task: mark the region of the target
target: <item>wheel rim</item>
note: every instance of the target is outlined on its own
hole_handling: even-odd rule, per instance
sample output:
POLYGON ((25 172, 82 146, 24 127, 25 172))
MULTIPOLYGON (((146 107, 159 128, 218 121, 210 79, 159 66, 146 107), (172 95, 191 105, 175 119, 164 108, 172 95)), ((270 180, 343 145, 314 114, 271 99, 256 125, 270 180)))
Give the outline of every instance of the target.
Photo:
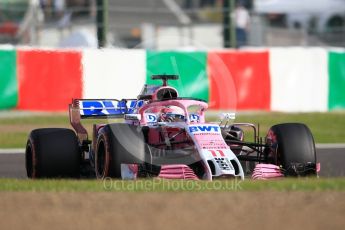
POLYGON ((31 178, 33 177, 33 155, 31 143, 30 142, 27 144, 26 151, 26 157, 25 155, 27 175, 30 179, 31 178))
POLYGON ((97 150, 96 159, 96 173, 97 177, 102 178, 104 178, 105 177, 107 173, 106 174, 107 168, 107 161, 106 150, 105 146, 104 141, 99 141, 97 150))

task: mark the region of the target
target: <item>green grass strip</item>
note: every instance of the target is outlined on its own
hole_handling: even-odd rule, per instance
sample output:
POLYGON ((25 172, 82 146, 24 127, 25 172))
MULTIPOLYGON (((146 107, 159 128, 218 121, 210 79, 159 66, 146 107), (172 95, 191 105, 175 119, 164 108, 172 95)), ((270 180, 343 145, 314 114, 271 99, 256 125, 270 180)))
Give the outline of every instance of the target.
POLYGON ((21 179, 0 179, 0 191, 22 191, 45 192, 214 192, 225 191, 230 192, 253 191, 341 191, 345 191, 345 178, 320 179, 312 178, 287 178, 283 179, 260 181, 247 180, 243 181, 237 180, 216 180, 211 182, 207 181, 177 180, 147 179, 143 179, 131 181, 116 180, 112 179, 102 180, 69 180, 63 179, 59 180, 45 179, 41 180, 21 179))
MULTIPOLYGON (((241 113, 237 115, 235 122, 248 122, 256 124, 260 124, 260 136, 265 137, 269 128, 275 124, 289 122, 298 122, 305 123, 312 131, 316 143, 345 143, 345 120, 344 118, 345 112, 315 113, 257 113, 241 113)), ((47 127, 60 127, 71 128, 69 123, 68 114, 64 115, 41 115, 9 117, 0 117, 0 148, 25 148, 28 135, 32 129, 47 127)), ((107 120, 83 120, 83 122, 91 134, 93 124, 107 123, 107 120)), ((207 121, 218 121, 218 112, 207 113, 207 121)), ((250 133, 245 134, 247 141, 251 141, 253 135, 249 132, 252 130, 246 130, 250 133)))

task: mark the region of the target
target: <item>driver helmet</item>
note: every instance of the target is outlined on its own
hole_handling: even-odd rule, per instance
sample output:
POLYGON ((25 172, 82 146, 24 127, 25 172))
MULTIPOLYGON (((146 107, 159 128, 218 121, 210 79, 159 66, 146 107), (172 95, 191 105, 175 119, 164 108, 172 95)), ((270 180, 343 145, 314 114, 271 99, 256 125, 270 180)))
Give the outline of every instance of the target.
POLYGON ((178 108, 166 107, 162 109, 160 113, 160 121, 165 122, 181 122, 185 121, 185 117, 183 111, 180 109, 178 108))

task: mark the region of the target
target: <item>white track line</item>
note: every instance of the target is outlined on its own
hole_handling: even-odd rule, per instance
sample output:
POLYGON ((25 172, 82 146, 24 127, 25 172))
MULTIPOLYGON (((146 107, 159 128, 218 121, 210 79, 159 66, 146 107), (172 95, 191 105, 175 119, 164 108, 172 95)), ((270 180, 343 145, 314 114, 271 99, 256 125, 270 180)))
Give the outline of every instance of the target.
POLYGON ((19 154, 23 154, 25 153, 25 149, 23 148, 18 148, 14 149, 11 148, 7 149, 0 149, 0 154, 13 154, 17 153, 19 154))
POLYGON ((329 144, 316 144, 316 148, 319 149, 340 149, 345 148, 345 143, 331 143, 329 144))

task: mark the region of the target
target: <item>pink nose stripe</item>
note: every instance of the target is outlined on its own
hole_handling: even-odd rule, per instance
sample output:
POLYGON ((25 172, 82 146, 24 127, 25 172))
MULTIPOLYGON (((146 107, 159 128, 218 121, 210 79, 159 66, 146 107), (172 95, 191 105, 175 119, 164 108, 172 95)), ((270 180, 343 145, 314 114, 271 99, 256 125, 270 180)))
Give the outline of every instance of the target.
POLYGON ((218 150, 218 151, 222 157, 225 157, 225 155, 223 151, 222 150, 218 150))

